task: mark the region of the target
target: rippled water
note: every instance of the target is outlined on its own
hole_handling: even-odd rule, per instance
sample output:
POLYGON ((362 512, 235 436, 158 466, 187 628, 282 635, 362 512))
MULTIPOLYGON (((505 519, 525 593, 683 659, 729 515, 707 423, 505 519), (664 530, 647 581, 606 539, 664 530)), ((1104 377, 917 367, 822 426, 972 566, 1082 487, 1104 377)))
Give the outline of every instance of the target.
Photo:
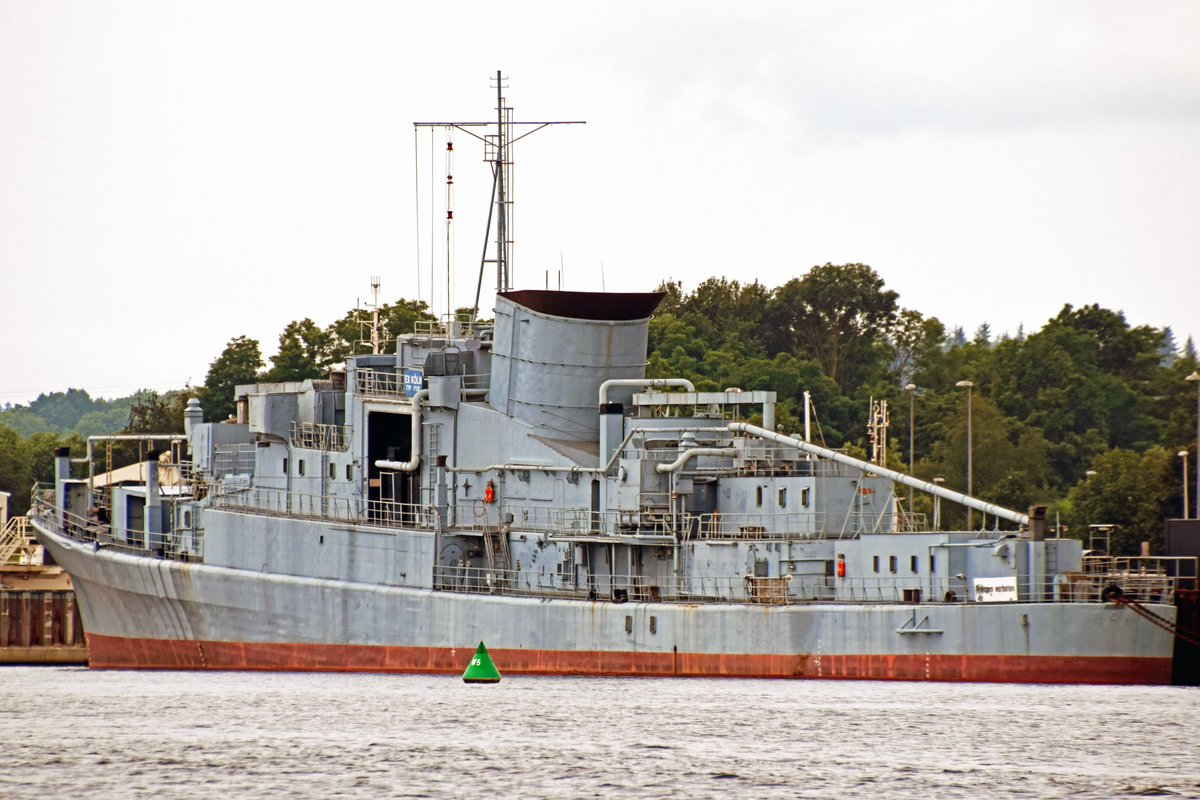
POLYGON ((509 677, 493 686, 466 686, 457 677, 439 676, 91 671, 83 668, 0 667, 0 798, 274 798, 489 797, 900 798, 1200 796, 1200 689, 1179 687, 1084 687, 876 682, 509 677))

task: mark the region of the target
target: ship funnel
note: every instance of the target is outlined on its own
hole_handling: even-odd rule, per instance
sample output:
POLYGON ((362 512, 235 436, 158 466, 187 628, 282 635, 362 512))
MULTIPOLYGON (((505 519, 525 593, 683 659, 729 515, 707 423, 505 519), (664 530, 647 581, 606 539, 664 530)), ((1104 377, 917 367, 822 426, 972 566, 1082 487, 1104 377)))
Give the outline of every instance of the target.
MULTIPOLYGON (((608 379, 644 379, 649 317, 664 295, 660 293, 607 293, 524 290, 498 294, 491 371, 490 405, 535 427, 541 435, 553 438, 596 442, 600 436, 595 403, 601 384, 608 379)), ((628 403, 634 389, 613 391, 612 403, 628 403)))
POLYGON ((144 520, 147 546, 152 550, 157 550, 163 547, 163 535, 165 528, 158 467, 159 463, 159 451, 151 449, 146 453, 144 462, 146 494, 144 520))
POLYGON ((1045 540, 1046 523, 1046 505, 1035 505, 1030 508, 1029 513, 1029 524, 1030 540, 1036 542, 1045 540))

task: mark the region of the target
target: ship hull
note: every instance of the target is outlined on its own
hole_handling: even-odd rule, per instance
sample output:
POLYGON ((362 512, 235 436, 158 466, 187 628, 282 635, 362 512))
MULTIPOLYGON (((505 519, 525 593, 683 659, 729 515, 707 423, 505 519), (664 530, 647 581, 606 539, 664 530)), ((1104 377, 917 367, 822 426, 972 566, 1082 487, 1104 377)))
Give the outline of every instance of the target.
MULTIPOLYGON (((299 577, 150 558, 74 541, 38 527, 39 538, 74 578, 93 668, 351 671, 460 673, 482 640, 502 674, 873 679, 1129 684, 1170 683, 1172 636, 1126 608, 1092 603, 806 604, 798 605, 627 603, 472 594, 299 577)), ((1173 620, 1173 606, 1151 605, 1153 612, 1173 620)))

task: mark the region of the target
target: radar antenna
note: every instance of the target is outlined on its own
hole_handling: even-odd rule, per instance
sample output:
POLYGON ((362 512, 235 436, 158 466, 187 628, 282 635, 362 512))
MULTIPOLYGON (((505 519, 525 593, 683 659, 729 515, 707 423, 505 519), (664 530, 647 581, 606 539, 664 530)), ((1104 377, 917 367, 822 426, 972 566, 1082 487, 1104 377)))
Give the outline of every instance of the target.
POLYGON ((360 345, 370 346, 372 354, 380 354, 383 350, 384 343, 388 335, 388 331, 381 321, 378 297, 381 284, 380 276, 371 276, 371 287, 373 298, 372 302, 363 304, 365 308, 371 311, 369 339, 363 335, 362 327, 368 323, 364 319, 359 318, 360 334, 360 345))

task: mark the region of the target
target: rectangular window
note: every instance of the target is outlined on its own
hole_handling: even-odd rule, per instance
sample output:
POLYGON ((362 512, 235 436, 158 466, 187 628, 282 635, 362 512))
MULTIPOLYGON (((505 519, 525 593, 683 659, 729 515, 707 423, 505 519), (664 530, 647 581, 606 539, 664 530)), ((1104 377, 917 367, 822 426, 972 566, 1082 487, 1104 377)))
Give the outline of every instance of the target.
POLYGON ((891 573, 896 573, 898 566, 898 560, 897 556, 893 555, 889 557, 889 568, 891 573))
POLYGON ((919 569, 919 561, 918 556, 912 555, 910 558, 910 569, 913 574, 918 573, 919 569))
POLYGON ((787 491, 786 487, 781 487, 778 491, 778 504, 779 508, 786 508, 787 491))
POLYGON ((305 461, 302 459, 298 459, 298 474, 302 477, 305 473, 305 461))
POLYGON ((875 573, 878 573, 880 570, 879 562, 881 558, 876 554, 873 558, 873 569, 875 573))
POLYGON ((761 507, 763 502, 763 488, 760 486, 756 488, 756 505, 761 507))
POLYGON ((328 466, 329 479, 334 479, 336 475, 336 466, 334 463, 330 463, 328 466))
POLYGON ((289 474, 289 468, 288 459, 282 459, 282 474, 285 475, 289 474))
POLYGON ((930 572, 935 574, 936 570, 935 556, 931 552, 929 561, 930 565, 930 572))
POLYGON ((346 464, 345 469, 346 481, 352 481, 352 464, 346 464))
POLYGON ((809 496, 810 492, 809 488, 804 488, 801 492, 801 502, 802 506, 807 508, 809 505, 809 496))

